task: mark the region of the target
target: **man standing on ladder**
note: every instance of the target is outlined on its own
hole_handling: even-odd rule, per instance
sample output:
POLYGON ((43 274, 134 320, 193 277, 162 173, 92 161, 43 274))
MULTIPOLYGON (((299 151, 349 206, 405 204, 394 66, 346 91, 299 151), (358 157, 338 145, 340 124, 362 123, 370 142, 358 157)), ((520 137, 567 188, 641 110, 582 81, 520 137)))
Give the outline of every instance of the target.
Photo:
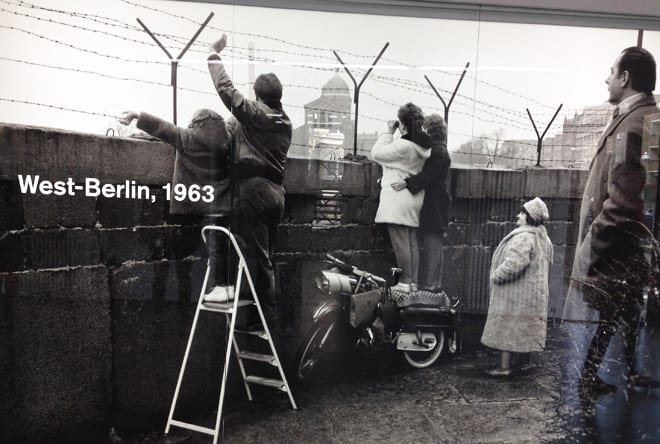
MULTIPOLYGON (((245 243, 244 255, 250 272, 254 280, 257 294, 266 317, 275 333, 279 331, 279 313, 275 305, 275 285, 274 272, 270 256, 272 236, 283 214, 285 194, 283 183, 285 163, 292 136, 291 122, 282 108, 282 86, 275 73, 261 74, 254 83, 255 100, 248 100, 236 89, 223 65, 220 55, 226 44, 228 38, 224 35, 210 46, 211 53, 208 57, 208 67, 214 86, 225 106, 231 111, 233 117, 227 120, 227 129, 231 137, 230 169, 232 193, 232 202, 230 219, 232 232, 242 238, 245 243)), ((248 324, 255 324, 250 319, 248 324)), ((258 315, 251 318, 258 319, 258 315)))

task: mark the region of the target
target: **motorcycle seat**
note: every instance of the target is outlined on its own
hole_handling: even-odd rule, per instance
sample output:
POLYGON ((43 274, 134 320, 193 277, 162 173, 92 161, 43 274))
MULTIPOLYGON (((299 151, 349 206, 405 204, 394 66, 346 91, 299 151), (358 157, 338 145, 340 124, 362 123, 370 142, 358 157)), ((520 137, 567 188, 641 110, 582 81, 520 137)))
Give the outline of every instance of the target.
POLYGON ((400 312, 404 315, 429 315, 440 314, 448 312, 448 308, 443 306, 426 304, 413 304, 402 308, 400 312))

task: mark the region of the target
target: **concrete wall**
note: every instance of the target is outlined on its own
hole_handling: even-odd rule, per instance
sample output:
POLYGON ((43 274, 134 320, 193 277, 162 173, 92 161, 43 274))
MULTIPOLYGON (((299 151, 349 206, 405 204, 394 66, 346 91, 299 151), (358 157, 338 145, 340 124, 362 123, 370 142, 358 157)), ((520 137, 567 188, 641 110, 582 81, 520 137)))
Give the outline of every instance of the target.
MULTIPOLYGON (((0 126, 0 389, 5 395, 0 402, 0 442, 51 440, 55 436, 70 442, 99 433, 106 434, 110 424, 124 430, 164 424, 200 289, 205 261, 198 226, 167 224, 167 205, 160 187, 171 179, 173 150, 163 143, 103 137, 20 126, 0 126), (37 174, 48 180, 96 178, 105 183, 122 183, 129 179, 150 187, 157 197, 153 202, 145 200, 21 194, 17 174, 37 174)), ((287 196, 286 214, 278 230, 275 259, 284 342, 282 353, 289 362, 313 310, 323 300, 313 292, 309 276, 321 267, 320 259, 325 252, 332 252, 382 275, 395 262, 384 228, 373 224, 377 203, 379 169, 370 163, 346 163, 342 182, 320 180, 321 163, 290 158, 286 180, 287 196), (340 190, 341 225, 330 226, 313 225, 316 196, 321 189, 340 190)), ((492 249, 511 228, 522 201, 537 195, 547 200, 553 221, 547 226, 556 249, 551 282, 551 316, 558 314, 572 252, 576 198, 586 176, 582 171, 529 169, 522 171, 452 170, 452 191, 455 201, 452 221, 445 251, 447 292, 461 296, 465 312, 483 313, 487 306, 487 273, 492 249)), ((222 362, 223 320, 205 315, 193 350, 190 374, 184 381, 182 415, 213 406, 218 401, 214 385, 222 362)))

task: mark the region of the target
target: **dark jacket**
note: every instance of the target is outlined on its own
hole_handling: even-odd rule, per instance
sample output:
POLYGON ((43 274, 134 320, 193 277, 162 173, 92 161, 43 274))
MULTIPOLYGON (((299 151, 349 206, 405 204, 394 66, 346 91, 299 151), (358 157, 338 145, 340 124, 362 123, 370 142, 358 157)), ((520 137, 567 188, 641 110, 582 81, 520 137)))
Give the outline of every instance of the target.
POLYGON ((207 120, 200 128, 181 128, 150 114, 141 112, 137 121, 137 127, 151 135, 168 143, 176 149, 173 177, 171 185, 170 208, 170 214, 189 215, 220 215, 227 214, 229 210, 229 181, 228 168, 229 136, 223 120, 207 120), (199 186, 200 198, 195 201, 188 199, 180 201, 174 198, 174 187, 178 184, 184 184, 189 191, 192 185, 199 186), (204 202, 209 199, 205 186, 213 186, 213 202, 204 202))
POLYGON ((431 156, 426 161, 421 172, 406 179, 408 189, 413 195, 425 189, 424 203, 421 210, 419 230, 444 233, 448 225, 451 202, 451 197, 449 193, 449 174, 451 162, 447 149, 446 140, 433 141, 431 145, 431 156))
POLYGON ((572 272, 572 279, 563 314, 565 319, 578 320, 593 319, 595 314, 589 308, 599 310, 606 304, 622 304, 625 293, 635 293, 634 287, 627 292, 615 291, 618 282, 625 280, 630 286, 640 285, 640 273, 645 267, 645 247, 648 243, 647 231, 642 228, 644 204, 642 196, 646 179, 646 171, 641 162, 643 131, 645 116, 660 112, 655 103, 653 96, 645 96, 625 112, 616 117, 606 128, 598 143, 596 153, 590 165, 588 177, 581 203, 578 238, 572 272))
POLYGON ((287 115, 283 110, 280 102, 265 103, 246 99, 234 86, 217 54, 211 54, 208 59, 208 66, 215 88, 224 104, 233 113, 234 119, 229 120, 227 124, 232 140, 232 176, 240 179, 248 177, 264 177, 280 185, 282 184, 286 159, 292 136, 292 125, 287 115))

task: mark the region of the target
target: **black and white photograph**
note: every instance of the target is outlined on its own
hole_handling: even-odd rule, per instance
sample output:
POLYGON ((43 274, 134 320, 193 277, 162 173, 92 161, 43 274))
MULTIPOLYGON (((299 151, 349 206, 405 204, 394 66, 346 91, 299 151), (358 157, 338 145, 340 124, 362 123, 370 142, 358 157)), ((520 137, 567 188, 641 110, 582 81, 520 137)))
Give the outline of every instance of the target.
POLYGON ((373 0, 207 0, 0 0, 0 391, 0 443, 168 444, 276 443, 660 443, 660 180, 660 85, 656 85, 660 55, 660 4, 644 2, 537 0, 373 0))

